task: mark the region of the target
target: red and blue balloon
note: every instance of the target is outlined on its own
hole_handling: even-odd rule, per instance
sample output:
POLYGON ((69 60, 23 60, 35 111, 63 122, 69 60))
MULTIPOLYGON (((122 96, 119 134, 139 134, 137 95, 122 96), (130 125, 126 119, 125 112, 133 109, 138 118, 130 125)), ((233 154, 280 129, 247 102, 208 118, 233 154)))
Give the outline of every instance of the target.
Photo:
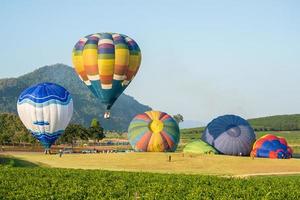
POLYGON ((293 152, 291 147, 289 147, 285 138, 279 137, 276 136, 271 134, 267 134, 259 139, 254 143, 252 153, 251 151, 251 156, 258 157, 269 158, 273 158, 284 159, 291 158, 293 152))

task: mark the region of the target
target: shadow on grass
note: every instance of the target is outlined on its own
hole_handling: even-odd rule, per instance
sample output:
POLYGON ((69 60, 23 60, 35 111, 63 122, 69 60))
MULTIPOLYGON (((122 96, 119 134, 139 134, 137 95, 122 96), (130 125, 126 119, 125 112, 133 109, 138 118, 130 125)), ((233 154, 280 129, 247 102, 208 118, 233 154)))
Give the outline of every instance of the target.
POLYGON ((0 166, 4 166, 17 167, 39 167, 39 165, 28 161, 16 158, 15 158, 8 156, 4 156, 0 155, 0 166))

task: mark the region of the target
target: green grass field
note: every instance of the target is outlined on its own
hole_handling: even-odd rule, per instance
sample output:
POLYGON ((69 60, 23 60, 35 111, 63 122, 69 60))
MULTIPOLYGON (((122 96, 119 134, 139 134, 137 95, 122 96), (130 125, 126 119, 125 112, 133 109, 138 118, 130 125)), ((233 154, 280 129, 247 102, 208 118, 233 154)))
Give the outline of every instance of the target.
POLYGON ((163 200, 176 199, 180 200, 189 199, 265 199, 279 200, 286 199, 300 199, 300 193, 299 186, 300 182, 300 176, 272 177, 253 177, 245 179, 237 178, 229 178, 213 176, 177 174, 143 173, 137 172, 123 172, 92 170, 64 169, 59 169, 35 167, 19 168, 21 167, 0 166, 0 199, 11 200, 19 200, 30 199, 34 200, 65 199, 88 199, 92 200, 103 199, 159 199, 163 200))

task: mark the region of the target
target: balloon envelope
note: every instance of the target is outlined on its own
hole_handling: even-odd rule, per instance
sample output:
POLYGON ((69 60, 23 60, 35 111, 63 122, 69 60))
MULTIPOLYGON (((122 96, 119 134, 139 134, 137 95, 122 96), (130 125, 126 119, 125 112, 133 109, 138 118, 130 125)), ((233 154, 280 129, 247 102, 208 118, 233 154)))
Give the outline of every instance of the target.
POLYGON ((231 155, 249 155, 253 144, 255 140, 255 134, 252 128, 248 122, 242 118, 238 116, 232 115, 224 115, 213 120, 209 123, 202 135, 202 140, 207 143, 211 145, 220 152, 224 154, 231 155))
POLYGON ((197 141, 194 141, 189 143, 184 147, 183 152, 186 153, 204 154, 218 154, 217 150, 215 149, 210 145, 201 140, 197 141))
POLYGON ((288 146, 288 145, 285 139, 281 137, 277 137, 277 136, 270 134, 268 134, 260 138, 254 143, 253 148, 251 155, 256 157, 273 158, 282 158, 280 159, 287 158, 291 158, 292 154, 292 148, 288 146))
POLYGON ((134 78, 139 68, 141 61, 141 52, 139 47, 134 40, 125 35, 116 33, 95 33, 87 36, 79 40, 76 44, 73 50, 72 58, 75 69, 80 78, 87 86, 95 96, 99 98, 106 107, 106 109, 110 109, 113 104, 134 78))
POLYGON ((129 141, 133 148, 137 151, 158 152, 175 151, 177 147, 180 137, 180 133, 178 125, 176 121, 169 115, 163 112, 157 111, 149 111, 142 114, 137 114, 131 122, 128 129, 128 137, 129 141))
POLYGON ((31 132, 34 137, 40 141, 43 146, 47 149, 49 149, 56 139, 61 135, 71 119, 73 111, 73 102, 71 96, 67 90, 61 86, 57 84, 53 83, 42 83, 30 87, 24 90, 21 94, 18 99, 17 106, 18 113, 21 120, 27 129, 31 132))

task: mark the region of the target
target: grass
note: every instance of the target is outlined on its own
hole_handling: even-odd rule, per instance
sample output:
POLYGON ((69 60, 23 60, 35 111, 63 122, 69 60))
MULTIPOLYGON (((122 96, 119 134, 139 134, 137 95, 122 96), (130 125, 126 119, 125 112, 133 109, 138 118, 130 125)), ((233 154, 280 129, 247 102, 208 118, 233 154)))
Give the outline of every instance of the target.
POLYGON ((246 179, 234 178, 228 178, 212 176, 194 175, 174 174, 115 172, 110 171, 90 170, 58 169, 44 168, 0 168, 0 199, 15 199, 13 200, 34 199, 44 200, 53 199, 128 199, 159 199, 163 200, 176 199, 273 199, 300 199, 300 192, 298 188, 300 181, 299 176, 277 177, 254 177, 246 179))
POLYGON ((300 173, 300 159, 291 159, 283 160, 271 159, 255 158, 254 160, 248 157, 240 157, 220 155, 197 155, 177 153, 122 153, 100 154, 64 154, 61 158, 57 155, 46 155, 39 153, 15 153, 13 154, 9 154, 19 159, 52 167, 61 168, 92 169, 97 169, 119 171, 151 172, 170 173, 200 174, 223 175, 241 175, 261 173, 300 173), (168 163, 168 156, 171 155, 172 161, 168 163))
POLYGON ((262 117, 254 119, 249 119, 248 121, 251 125, 252 127, 256 129, 271 130, 299 130, 300 128, 300 114, 294 114, 290 115, 279 115, 266 117, 262 117))
POLYGON ((272 134, 277 136, 284 137, 287 141, 289 145, 294 146, 300 146, 300 131, 266 131, 264 132, 257 132, 257 138, 259 138, 263 136, 264 135, 268 134, 272 134))
POLYGON ((10 156, 0 155, 0 166, 4 166, 17 167, 39 167, 39 165, 35 163, 30 162, 26 160, 21 159, 14 157, 10 156))

